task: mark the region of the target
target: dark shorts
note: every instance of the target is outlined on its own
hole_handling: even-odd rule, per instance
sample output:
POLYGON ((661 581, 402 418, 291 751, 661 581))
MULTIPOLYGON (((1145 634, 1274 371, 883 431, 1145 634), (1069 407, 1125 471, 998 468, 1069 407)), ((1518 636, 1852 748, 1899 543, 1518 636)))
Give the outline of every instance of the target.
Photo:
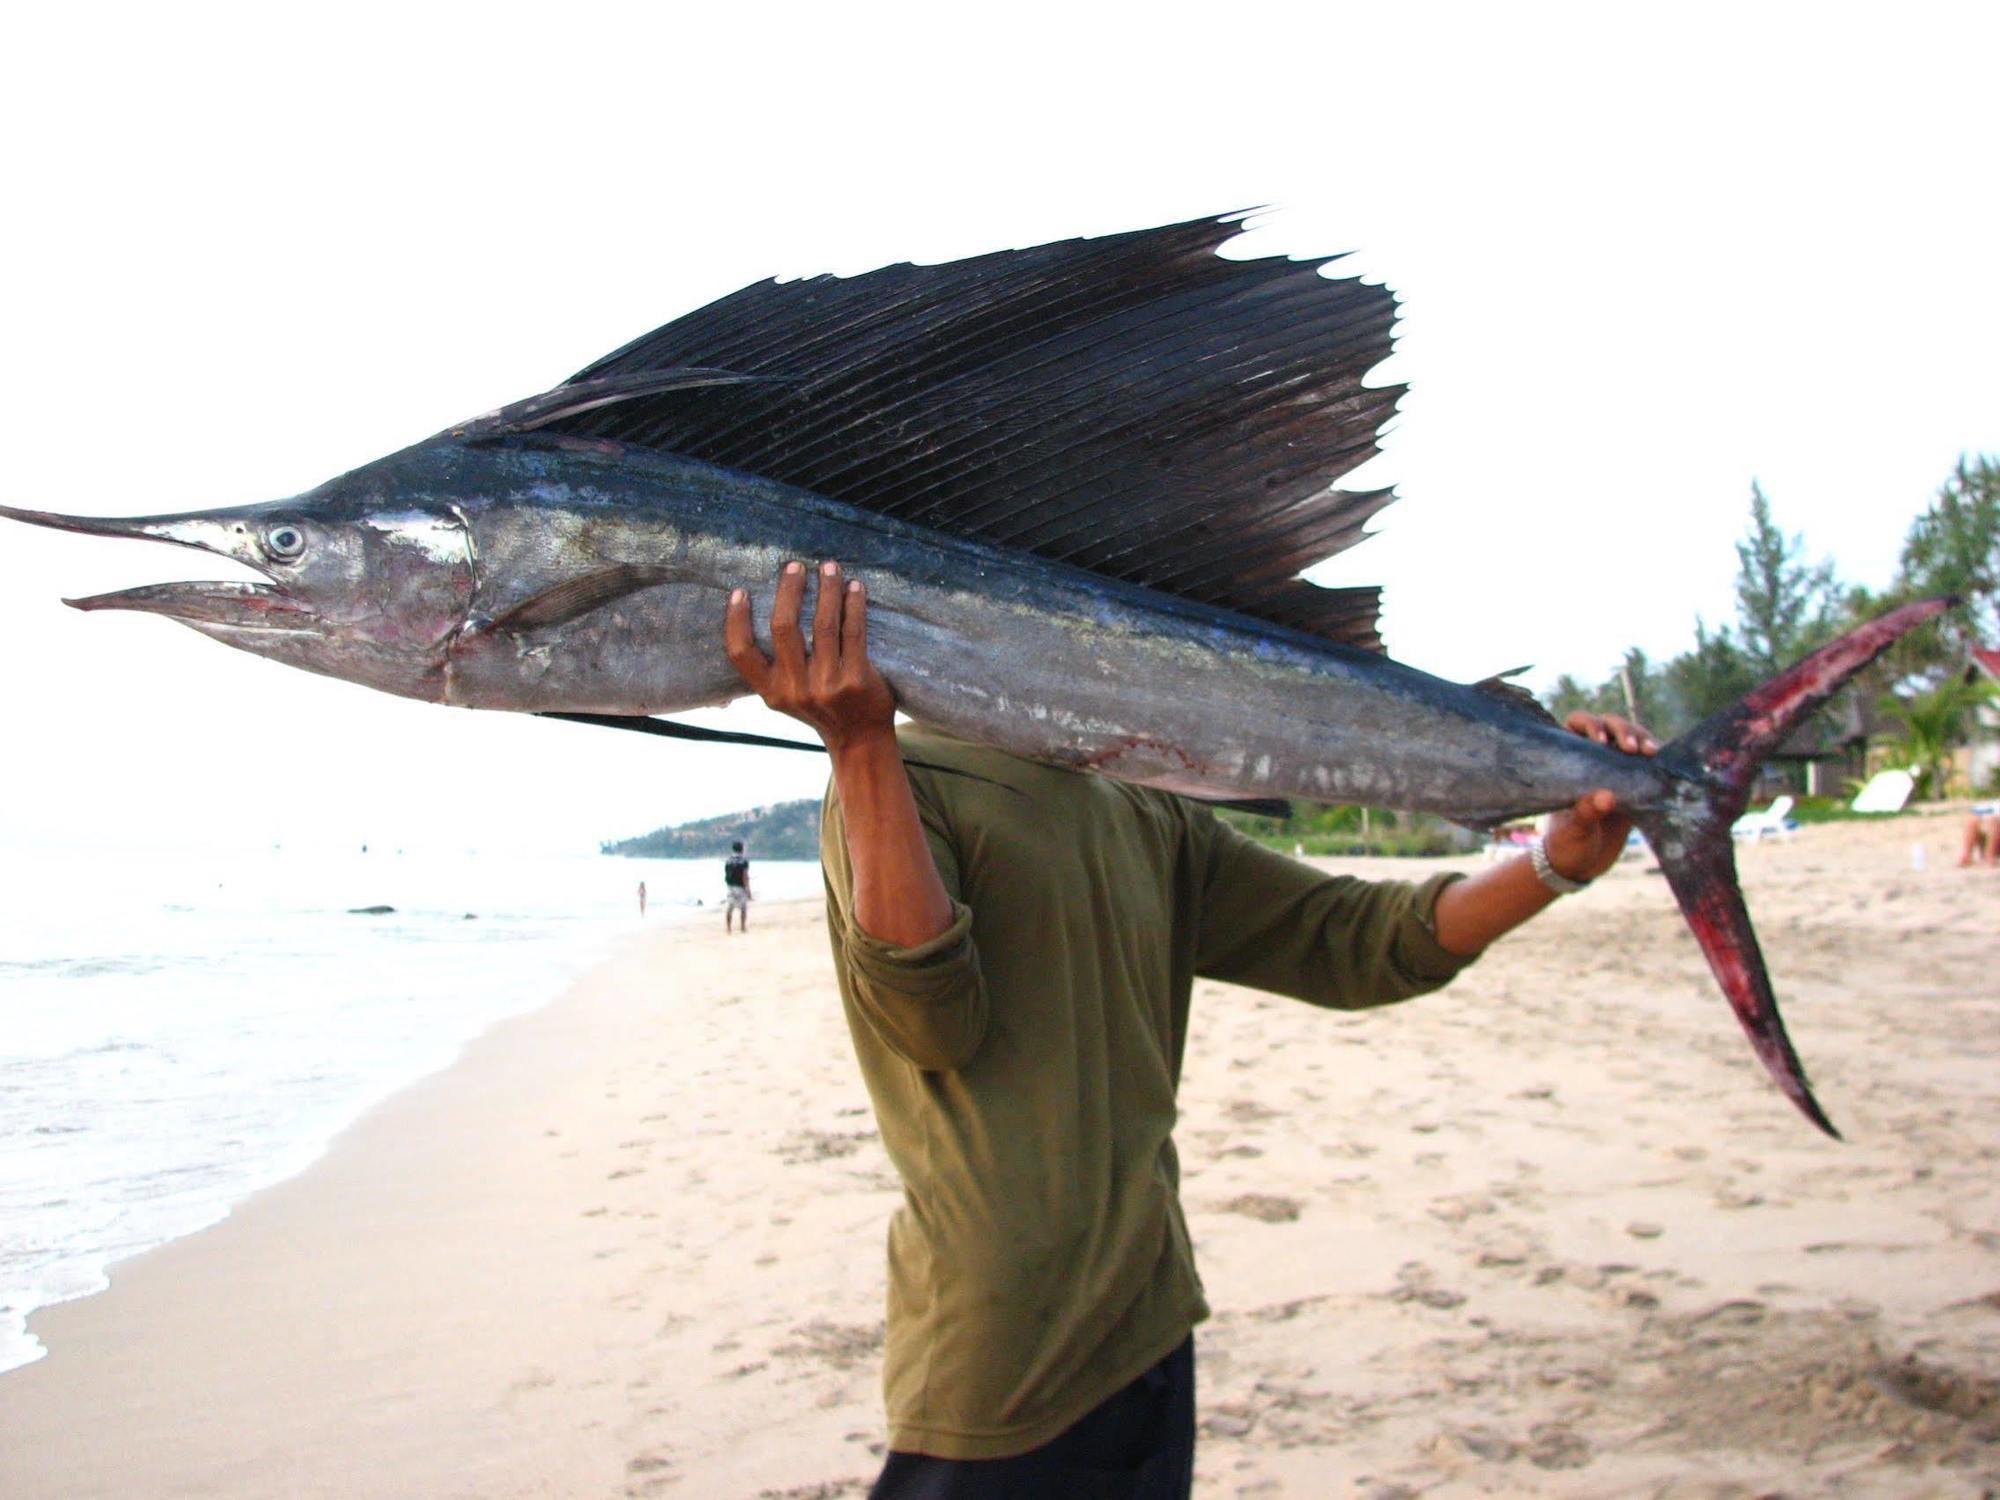
POLYGON ((1195 1428, 1195 1386, 1192 1336, 1167 1357, 1045 1445, 1015 1457, 990 1460, 953 1460, 892 1451, 869 1500, 1186 1500, 1191 1493, 1195 1428))

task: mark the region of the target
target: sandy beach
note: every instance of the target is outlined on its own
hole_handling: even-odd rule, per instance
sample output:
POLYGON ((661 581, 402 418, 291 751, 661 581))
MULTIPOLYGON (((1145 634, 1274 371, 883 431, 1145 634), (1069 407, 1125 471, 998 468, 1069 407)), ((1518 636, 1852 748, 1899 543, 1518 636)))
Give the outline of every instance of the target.
MULTIPOLYGON (((1385 1011, 1347 1016, 1216 984, 1198 986, 1180 1130, 1191 1220, 1215 1317, 1198 1334, 1202 1421, 1197 1494, 1223 1496, 1979 1496, 2000 1488, 2000 872, 1954 868, 1959 822, 1941 816, 1812 828, 1742 850, 1743 878, 1796 1043, 1847 1145, 1822 1140, 1763 1079, 1648 859, 1633 860, 1493 951, 1444 994, 1385 1011)), ((649 927, 550 1005, 483 1035, 455 1066, 376 1108, 308 1172, 245 1203, 226 1223, 115 1268, 110 1291, 35 1316, 48 1358, 0 1377, 0 1493, 17 1500, 155 1496, 858 1498, 878 1465, 883 1228, 898 1195, 848 1052, 817 905, 761 906, 749 937, 725 938, 718 924, 649 927)), ((1376 860, 1327 865, 1383 876, 1437 868, 1376 860)))

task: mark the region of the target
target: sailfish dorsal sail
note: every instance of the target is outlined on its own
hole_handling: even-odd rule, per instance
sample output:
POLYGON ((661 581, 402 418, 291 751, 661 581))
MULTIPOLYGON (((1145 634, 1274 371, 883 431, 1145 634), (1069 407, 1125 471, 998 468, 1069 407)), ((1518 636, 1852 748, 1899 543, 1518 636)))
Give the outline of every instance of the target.
POLYGON ((466 440, 532 431, 611 440, 666 451, 787 482, 851 505, 1036 554, 1364 649, 1380 650, 1377 588, 1320 588, 1297 577, 1303 569, 1357 542, 1391 491, 1341 491, 1336 482, 1371 456, 1404 388, 1366 384, 1368 372, 1389 353, 1396 301, 1384 287, 1322 275, 1323 262, 1225 258, 1216 252, 1240 231, 1241 214, 926 265, 897 264, 857 276, 759 282, 675 320, 594 363, 558 387, 453 432, 466 440))

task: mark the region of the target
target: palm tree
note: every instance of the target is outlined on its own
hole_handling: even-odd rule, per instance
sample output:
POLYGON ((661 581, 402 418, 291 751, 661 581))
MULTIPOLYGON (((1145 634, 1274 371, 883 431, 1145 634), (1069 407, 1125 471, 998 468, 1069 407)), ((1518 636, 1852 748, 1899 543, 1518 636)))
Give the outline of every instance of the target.
POLYGON ((1903 736, 1892 746, 1896 755, 1917 773, 1920 798, 1943 793, 1951 750, 1964 741, 1972 710, 1992 697, 1992 685, 1983 679, 1970 681, 1955 676, 1906 700, 1886 693, 1881 701, 1882 710, 1903 725, 1903 736))

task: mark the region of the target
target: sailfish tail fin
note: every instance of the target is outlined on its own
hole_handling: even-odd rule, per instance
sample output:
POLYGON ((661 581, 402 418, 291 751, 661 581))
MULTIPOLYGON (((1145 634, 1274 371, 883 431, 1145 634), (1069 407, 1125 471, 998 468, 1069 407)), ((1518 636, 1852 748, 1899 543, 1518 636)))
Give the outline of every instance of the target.
POLYGON ((1681 797, 1664 808, 1636 815, 1635 820, 1654 850, 1690 928, 1756 1052, 1775 1082, 1807 1118, 1832 1138, 1841 1138, 1816 1100, 1786 1031, 1737 881, 1732 826, 1745 808, 1758 768, 1786 737, 1846 682, 1907 631, 1950 608, 1956 600, 1941 598, 1905 604, 1851 631, 1760 686, 1664 748, 1659 757, 1681 788, 1681 797))

